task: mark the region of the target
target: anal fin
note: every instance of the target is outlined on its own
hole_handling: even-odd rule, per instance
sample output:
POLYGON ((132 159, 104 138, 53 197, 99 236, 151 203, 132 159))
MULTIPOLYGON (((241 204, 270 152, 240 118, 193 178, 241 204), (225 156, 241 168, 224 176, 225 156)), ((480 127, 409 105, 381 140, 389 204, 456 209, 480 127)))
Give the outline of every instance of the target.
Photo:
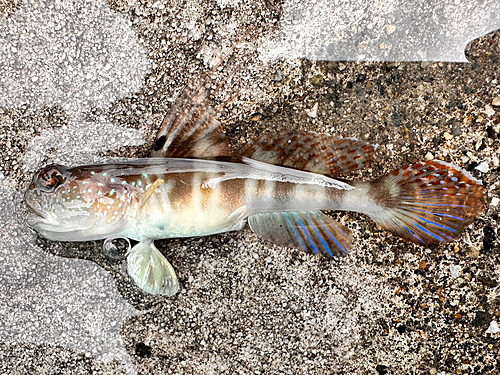
POLYGON ((248 217, 248 221, 251 228, 256 234, 278 245, 302 249, 307 252, 320 253, 330 258, 337 256, 346 255, 351 245, 351 237, 348 230, 342 225, 323 213, 314 211, 301 212, 269 212, 254 214, 248 217))
POLYGON ((148 293, 155 295, 159 294, 169 296, 176 294, 179 288, 179 283, 177 277, 173 268, 170 264, 154 245, 152 241, 147 242, 140 242, 131 249, 127 259, 127 266, 129 274, 139 287, 148 293))

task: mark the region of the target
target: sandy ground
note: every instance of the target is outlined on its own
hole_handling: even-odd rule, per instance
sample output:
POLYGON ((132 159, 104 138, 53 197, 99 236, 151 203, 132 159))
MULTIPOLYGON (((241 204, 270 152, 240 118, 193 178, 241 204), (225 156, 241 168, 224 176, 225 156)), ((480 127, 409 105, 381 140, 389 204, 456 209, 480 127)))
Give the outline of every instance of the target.
MULTIPOLYGON (((500 33, 494 32, 470 43, 465 49, 468 62, 317 62, 304 59, 271 59, 265 50, 279 29, 284 4, 278 1, 252 2, 221 0, 217 2, 184 1, 137 3, 121 1, 77 3, 55 2, 0 3, 0 149, 4 157, 0 164, 0 373, 17 374, 300 374, 492 374, 500 372, 499 333, 490 333, 500 318, 500 260, 498 236, 500 201, 500 88, 498 66, 500 55, 500 33), (108 157, 146 157, 164 114, 183 85, 207 70, 221 52, 237 42, 249 30, 251 43, 241 42, 236 64, 258 46, 260 51, 222 89, 215 101, 221 103, 245 89, 220 115, 234 150, 262 132, 303 129, 365 139, 380 146, 370 167, 345 178, 371 180, 414 161, 436 158, 461 166, 486 185, 486 210, 457 241, 431 248, 406 243, 357 214, 331 213, 352 230, 355 245, 349 257, 331 261, 274 245, 256 237, 249 229, 205 238, 160 241, 157 245, 177 270, 182 290, 173 298, 153 297, 140 292, 127 277, 123 262, 109 259, 101 254, 102 242, 56 243, 39 238, 25 226, 22 193, 37 169, 51 161, 71 165, 101 161, 108 157)), ((214 75, 214 83, 227 76, 224 71, 214 75)))

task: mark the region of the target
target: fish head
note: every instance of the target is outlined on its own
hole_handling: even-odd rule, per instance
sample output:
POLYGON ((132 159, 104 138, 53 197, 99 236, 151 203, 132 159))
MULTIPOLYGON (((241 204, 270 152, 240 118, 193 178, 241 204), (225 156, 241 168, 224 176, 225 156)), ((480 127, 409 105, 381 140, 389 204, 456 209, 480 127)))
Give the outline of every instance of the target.
POLYGON ((94 177, 95 172, 90 172, 81 168, 69 169, 60 165, 49 165, 41 170, 35 177, 25 193, 25 202, 29 209, 27 220, 28 225, 44 237, 50 240, 61 241, 82 241, 102 239, 119 232, 124 225, 125 206, 123 200, 115 199, 120 196, 120 186, 118 190, 104 184, 94 177))

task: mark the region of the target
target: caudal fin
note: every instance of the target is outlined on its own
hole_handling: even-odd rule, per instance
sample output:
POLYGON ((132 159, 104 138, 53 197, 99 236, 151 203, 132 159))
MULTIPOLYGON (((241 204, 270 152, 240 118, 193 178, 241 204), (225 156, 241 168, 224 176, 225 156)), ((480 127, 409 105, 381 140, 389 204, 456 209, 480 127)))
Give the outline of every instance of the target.
POLYGON ((419 244, 434 244, 445 241, 449 241, 459 236, 465 227, 482 213, 484 202, 484 188, 481 183, 465 171, 453 165, 438 161, 429 161, 413 164, 393 172, 373 182, 370 189, 370 198, 385 209, 379 211, 374 215, 370 215, 375 222, 386 229, 397 234, 406 239, 419 244))

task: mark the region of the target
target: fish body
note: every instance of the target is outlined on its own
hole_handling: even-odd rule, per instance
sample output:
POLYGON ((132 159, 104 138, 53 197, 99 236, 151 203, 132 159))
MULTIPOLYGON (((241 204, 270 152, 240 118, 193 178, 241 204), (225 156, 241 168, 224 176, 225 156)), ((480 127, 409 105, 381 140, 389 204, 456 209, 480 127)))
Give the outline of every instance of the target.
MULTIPOLYGON (((202 236, 240 229, 248 216, 262 212, 285 211, 342 210, 344 191, 354 189, 351 185, 325 176, 245 159, 241 163, 190 159, 146 158, 105 165, 84 166, 69 169, 61 166, 48 166, 49 172, 59 170, 64 180, 59 186, 48 194, 43 189, 46 172, 42 172, 29 188, 25 198, 28 205, 35 210, 27 221, 41 234, 50 240, 83 241, 104 239, 114 236, 124 236, 138 241, 182 237, 202 236), (79 230, 69 227, 67 231, 61 228, 69 210, 87 224, 79 230), (45 217, 35 213, 43 210, 45 217), (161 183, 154 185, 159 179, 161 183)), ((356 202, 346 203, 353 207, 356 202)))
POLYGON ((28 218, 29 225, 49 240, 70 241, 82 241, 124 237, 139 241, 129 255, 128 271, 140 287, 151 293, 171 295, 178 290, 178 282, 172 267, 153 245, 154 239, 201 236, 242 229, 248 220, 251 228, 259 235, 281 245, 301 248, 307 252, 320 253, 330 257, 346 254, 350 246, 350 236, 347 229, 319 211, 324 210, 347 210, 366 214, 382 226, 412 241, 423 244, 436 243, 451 240, 460 234, 462 228, 478 215, 484 202, 483 191, 479 181, 456 167, 442 162, 427 162, 403 168, 372 182, 345 182, 315 173, 288 168, 244 158, 239 162, 173 158, 145 158, 125 161, 113 164, 76 167, 49 166, 40 172, 26 192, 25 201, 32 211, 28 218))
MULTIPOLYGON (((180 94, 165 117, 157 136, 150 158, 126 160, 114 164, 83 166, 71 168, 54 165, 43 168, 36 176, 26 192, 25 201, 30 211, 26 222, 43 237, 59 241, 83 241, 124 237, 139 241, 127 254, 127 271, 140 288, 149 293, 171 296, 177 292, 179 285, 174 269, 154 245, 154 239, 201 236, 242 229, 247 222, 256 234, 278 245, 299 248, 307 252, 332 257, 346 254, 351 246, 351 237, 348 229, 325 214, 321 210, 341 210, 359 212, 368 216, 380 226, 408 240, 422 245, 435 244, 455 239, 482 211, 484 203, 484 189, 480 182, 458 167, 439 161, 426 161, 406 166, 370 182, 346 182, 334 178, 367 165, 375 153, 376 147, 362 141, 306 131, 291 131, 283 133, 266 133, 249 142, 233 155, 229 154, 228 142, 216 118, 218 111, 212 107, 208 74, 205 78, 192 82, 180 94)), ((211 73, 220 68, 216 63, 211 73)))

